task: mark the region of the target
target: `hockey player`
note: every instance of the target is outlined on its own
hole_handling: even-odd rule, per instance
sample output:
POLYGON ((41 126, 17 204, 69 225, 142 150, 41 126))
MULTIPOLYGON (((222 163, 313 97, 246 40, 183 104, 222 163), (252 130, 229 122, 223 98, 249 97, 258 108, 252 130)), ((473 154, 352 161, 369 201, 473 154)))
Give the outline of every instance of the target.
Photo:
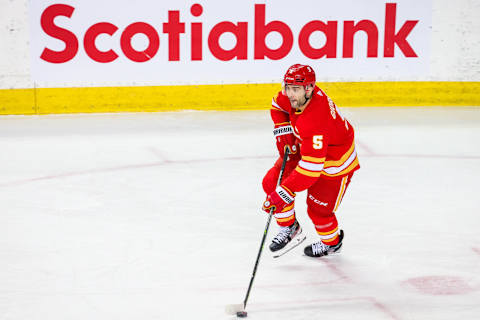
POLYGON ((319 257, 336 252, 341 248, 344 233, 339 228, 335 214, 354 173, 359 167, 354 141, 354 128, 340 113, 333 101, 315 84, 316 80, 314 70, 308 65, 295 64, 288 69, 284 76, 282 89, 272 101, 271 115, 274 125, 274 134, 280 157, 264 177, 262 184, 267 196, 262 208, 267 212, 274 208, 273 214, 280 228, 279 232, 273 239, 269 247, 272 252, 279 253, 299 244, 305 239, 295 215, 295 194, 307 189, 307 212, 321 240, 304 248, 304 252, 306 256, 319 257), (278 187, 276 185, 285 149, 289 148, 289 156, 281 183, 278 187))

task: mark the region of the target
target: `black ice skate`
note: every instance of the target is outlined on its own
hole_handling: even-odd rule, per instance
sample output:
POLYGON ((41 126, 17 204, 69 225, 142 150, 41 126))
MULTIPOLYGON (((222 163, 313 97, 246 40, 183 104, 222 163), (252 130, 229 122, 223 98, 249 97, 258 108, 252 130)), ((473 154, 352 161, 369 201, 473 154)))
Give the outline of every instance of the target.
POLYGON ((332 253, 339 253, 342 246, 342 242, 344 237, 344 233, 342 229, 341 231, 340 229, 339 240, 338 244, 331 246, 325 244, 320 241, 309 246, 305 247, 304 251, 305 255, 312 257, 320 257, 328 255, 332 253))
POLYGON ((299 224, 297 220, 290 226, 288 227, 280 227, 279 233, 273 238, 272 242, 269 247, 274 254, 274 258, 279 257, 288 252, 297 246, 305 240, 306 236, 302 235, 302 229, 299 224))

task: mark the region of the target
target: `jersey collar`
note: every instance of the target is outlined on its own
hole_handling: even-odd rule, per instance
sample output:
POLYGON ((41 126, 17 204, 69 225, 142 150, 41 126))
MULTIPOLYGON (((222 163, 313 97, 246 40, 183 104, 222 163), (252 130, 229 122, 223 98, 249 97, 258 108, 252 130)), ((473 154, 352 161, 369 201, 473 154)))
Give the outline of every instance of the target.
POLYGON ((303 113, 308 107, 310 103, 313 98, 314 93, 313 91, 312 96, 307 102, 304 109, 302 111, 298 111, 300 110, 295 109, 295 115, 298 115, 303 113))

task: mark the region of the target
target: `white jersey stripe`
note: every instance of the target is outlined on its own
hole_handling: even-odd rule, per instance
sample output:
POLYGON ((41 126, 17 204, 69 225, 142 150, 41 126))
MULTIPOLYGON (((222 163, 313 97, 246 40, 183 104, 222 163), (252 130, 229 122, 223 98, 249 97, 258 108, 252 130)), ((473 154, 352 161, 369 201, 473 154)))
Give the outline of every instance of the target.
POLYGON ((318 172, 322 171, 324 167, 324 163, 313 163, 300 160, 298 164, 301 168, 311 171, 318 172))
POLYGON ((324 169, 325 172, 329 174, 336 174, 340 172, 349 166, 355 159, 357 155, 356 156, 356 151, 355 148, 350 156, 341 166, 337 167, 329 167, 324 169))
POLYGON ((277 104, 273 98, 272 99, 272 107, 273 107, 283 112, 288 113, 287 111, 286 111, 277 104))

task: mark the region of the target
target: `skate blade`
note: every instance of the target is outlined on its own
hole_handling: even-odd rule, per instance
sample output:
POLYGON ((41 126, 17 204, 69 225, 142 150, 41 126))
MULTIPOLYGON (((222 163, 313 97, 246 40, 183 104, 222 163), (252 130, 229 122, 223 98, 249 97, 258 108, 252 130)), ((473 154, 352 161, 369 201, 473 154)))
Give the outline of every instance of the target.
POLYGON ((273 258, 277 258, 282 256, 289 252, 298 246, 306 239, 306 235, 304 235, 300 233, 284 248, 280 250, 273 253, 273 258))

